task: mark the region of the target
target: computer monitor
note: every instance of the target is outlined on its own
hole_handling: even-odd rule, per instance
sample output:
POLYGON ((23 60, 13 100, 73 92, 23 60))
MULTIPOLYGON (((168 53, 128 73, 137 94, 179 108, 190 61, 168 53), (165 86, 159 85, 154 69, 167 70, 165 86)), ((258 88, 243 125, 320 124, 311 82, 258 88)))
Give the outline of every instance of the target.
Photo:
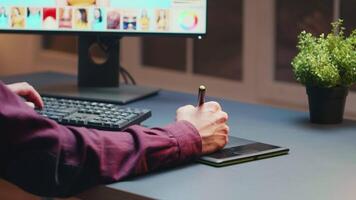
POLYGON ((144 36, 148 35, 163 36, 171 35, 200 38, 206 34, 207 10, 207 0, 0 0, 0 32, 9 33, 70 34, 75 34, 79 36, 78 43, 78 87, 62 86, 47 88, 42 88, 42 93, 49 93, 64 96, 91 98, 98 100, 106 100, 110 95, 113 101, 125 103, 156 93, 158 90, 122 85, 119 89, 119 72, 120 68, 119 55, 119 40, 125 36, 144 36), (104 52, 107 57, 103 60, 99 61, 93 58, 92 51, 96 47, 104 52), (105 94, 107 91, 117 95, 116 96, 105 94))

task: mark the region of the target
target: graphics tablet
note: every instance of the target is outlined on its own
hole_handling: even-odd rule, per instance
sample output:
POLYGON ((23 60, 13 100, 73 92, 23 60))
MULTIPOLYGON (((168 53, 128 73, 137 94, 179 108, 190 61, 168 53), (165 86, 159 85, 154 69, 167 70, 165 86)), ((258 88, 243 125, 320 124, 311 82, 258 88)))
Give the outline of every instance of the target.
POLYGON ((244 139, 230 136, 229 138, 229 142, 224 149, 209 155, 204 156, 199 159, 199 162, 213 166, 220 167, 235 164, 257 160, 288 154, 289 150, 288 148, 267 144, 249 140, 244 139))

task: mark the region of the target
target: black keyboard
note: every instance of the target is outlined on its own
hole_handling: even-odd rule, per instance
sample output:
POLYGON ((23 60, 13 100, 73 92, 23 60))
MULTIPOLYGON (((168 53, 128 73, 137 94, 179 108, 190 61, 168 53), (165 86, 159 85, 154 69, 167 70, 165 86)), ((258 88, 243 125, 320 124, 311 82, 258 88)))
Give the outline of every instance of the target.
POLYGON ((141 109, 125 107, 110 103, 97 102, 62 98, 54 97, 48 97, 44 96, 42 98, 44 102, 44 109, 40 110, 36 110, 39 114, 43 116, 53 120, 61 124, 66 125, 79 126, 98 129, 105 130, 114 130, 119 131, 124 129, 132 125, 139 124, 151 116, 151 111, 147 109, 141 109))

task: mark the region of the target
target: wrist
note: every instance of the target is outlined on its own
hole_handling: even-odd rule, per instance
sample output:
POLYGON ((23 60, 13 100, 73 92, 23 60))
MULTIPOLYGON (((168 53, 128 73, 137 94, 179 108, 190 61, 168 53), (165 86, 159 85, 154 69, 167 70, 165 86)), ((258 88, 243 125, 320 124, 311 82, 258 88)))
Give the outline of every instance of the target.
POLYGON ((179 121, 177 121, 177 122, 166 127, 169 131, 172 136, 176 138, 178 147, 179 149, 179 159, 180 161, 191 160, 196 158, 200 156, 202 152, 202 139, 199 134, 198 130, 194 127, 194 125, 187 121, 183 120, 179 121))

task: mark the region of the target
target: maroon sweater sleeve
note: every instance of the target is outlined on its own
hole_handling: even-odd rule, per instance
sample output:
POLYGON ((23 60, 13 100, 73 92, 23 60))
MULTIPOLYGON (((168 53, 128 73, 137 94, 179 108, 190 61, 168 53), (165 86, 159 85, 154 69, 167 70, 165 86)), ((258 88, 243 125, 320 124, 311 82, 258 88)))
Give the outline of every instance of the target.
POLYGON ((53 121, 42 117, 29 107, 16 95, 7 89, 0 81, 0 176, 29 192, 43 196, 69 196, 95 185, 109 183, 121 180, 127 177, 144 173, 161 168, 179 164, 193 159, 201 154, 201 139, 197 131, 190 123, 183 121, 171 124, 163 128, 145 128, 138 126, 133 126, 122 132, 112 132, 59 125, 53 121))

